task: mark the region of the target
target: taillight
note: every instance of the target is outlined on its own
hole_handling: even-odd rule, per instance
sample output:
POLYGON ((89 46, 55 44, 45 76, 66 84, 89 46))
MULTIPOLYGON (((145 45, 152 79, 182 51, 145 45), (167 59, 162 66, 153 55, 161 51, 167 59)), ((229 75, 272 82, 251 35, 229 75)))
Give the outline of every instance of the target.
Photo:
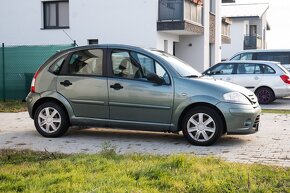
POLYGON ((280 76, 283 81, 288 84, 290 84, 290 80, 289 76, 285 75, 282 75, 280 76))
POLYGON ((31 92, 34 93, 36 92, 35 88, 35 84, 38 74, 39 71, 37 69, 36 73, 35 73, 31 83, 31 92))

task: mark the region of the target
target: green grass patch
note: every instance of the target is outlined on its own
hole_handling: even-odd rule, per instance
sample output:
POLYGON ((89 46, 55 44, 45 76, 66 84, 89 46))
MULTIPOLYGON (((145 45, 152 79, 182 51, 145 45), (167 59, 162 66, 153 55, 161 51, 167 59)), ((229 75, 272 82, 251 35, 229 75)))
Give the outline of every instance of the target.
POLYGON ((90 155, 79 154, 77 155, 69 155, 24 151, 4 150, 0 151, 0 192, 106 192, 148 192, 152 193, 157 192, 204 192, 208 193, 215 192, 290 192, 290 169, 272 166, 252 165, 225 162, 211 157, 198 157, 190 155, 182 155, 162 156, 131 154, 133 155, 118 155, 110 147, 103 150, 100 154, 90 155))
POLYGON ((274 109, 264 109, 263 108, 262 113, 266 113, 281 114, 290 114, 290 110, 286 110, 274 109))
POLYGON ((11 100, 4 102, 5 101, 0 101, 0 112, 20 112, 27 111, 26 103, 21 101, 15 100, 11 100))

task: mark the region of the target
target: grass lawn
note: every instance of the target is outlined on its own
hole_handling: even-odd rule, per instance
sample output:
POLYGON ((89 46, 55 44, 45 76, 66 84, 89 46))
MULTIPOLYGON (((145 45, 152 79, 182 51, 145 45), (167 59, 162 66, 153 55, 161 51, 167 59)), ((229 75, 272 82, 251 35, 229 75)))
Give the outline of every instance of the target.
POLYGON ((0 192, 111 192, 146 192, 150 193, 157 192, 205 192, 207 193, 216 192, 290 192, 290 168, 281 168, 272 166, 250 165, 224 162, 218 159, 207 157, 197 157, 190 155, 158 156, 148 155, 118 155, 112 150, 108 149, 99 154, 91 155, 68 155, 23 151, 4 150, 0 151, 0 192))
POLYGON ((20 112, 27 111, 26 103, 21 101, 15 100, 11 100, 4 102, 5 101, 0 101, 0 112, 20 112))
POLYGON ((281 114, 290 114, 290 110, 284 110, 276 109, 278 110, 272 109, 264 109, 263 108, 262 113, 266 113, 281 114))

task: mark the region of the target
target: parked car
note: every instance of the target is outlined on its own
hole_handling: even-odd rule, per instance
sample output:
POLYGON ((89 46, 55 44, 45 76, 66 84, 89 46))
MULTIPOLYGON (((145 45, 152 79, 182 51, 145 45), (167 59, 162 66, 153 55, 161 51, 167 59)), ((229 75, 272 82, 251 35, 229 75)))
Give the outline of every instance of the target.
POLYGON ((255 93, 258 99, 259 103, 263 104, 267 104, 273 102, 276 98, 280 98, 290 96, 290 75, 288 71, 278 62, 263 61, 226 61, 217 64, 202 73, 213 77, 217 79, 226 81, 243 86, 249 89, 255 93))
POLYGON ((34 120, 35 127, 40 134, 46 137, 58 137, 63 135, 71 125, 80 125, 153 131, 171 132, 177 133, 181 130, 189 142, 195 145, 211 145, 223 134, 249 134, 258 131, 261 109, 254 94, 243 87, 210 78, 205 78, 193 68, 173 56, 161 51, 122 45, 93 45, 84 47, 78 47, 59 52, 46 61, 35 74, 31 87, 31 91, 27 97, 27 104, 30 117, 34 120))
POLYGON ((269 61, 273 61, 280 62, 289 72, 290 70, 290 50, 246 50, 241 52, 240 52, 231 57, 229 60, 254 60, 269 61))

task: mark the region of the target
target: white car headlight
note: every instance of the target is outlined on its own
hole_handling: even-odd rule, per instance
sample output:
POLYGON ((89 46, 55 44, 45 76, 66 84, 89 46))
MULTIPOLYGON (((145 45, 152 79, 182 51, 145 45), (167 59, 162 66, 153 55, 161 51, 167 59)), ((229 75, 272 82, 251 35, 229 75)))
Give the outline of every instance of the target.
POLYGON ((249 100, 244 95, 239 92, 231 92, 224 94, 223 97, 226 102, 232 103, 247 104, 251 104, 249 100))

